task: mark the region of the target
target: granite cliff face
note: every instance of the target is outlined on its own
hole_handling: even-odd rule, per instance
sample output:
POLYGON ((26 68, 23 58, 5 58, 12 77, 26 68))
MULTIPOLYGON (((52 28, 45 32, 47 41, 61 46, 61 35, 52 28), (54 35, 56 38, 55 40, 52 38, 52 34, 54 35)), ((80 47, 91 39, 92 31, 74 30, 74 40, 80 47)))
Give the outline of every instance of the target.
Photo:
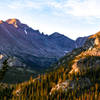
POLYGON ((86 38, 81 38, 82 43, 81 41, 80 43, 80 39, 78 39, 75 41, 61 34, 56 32, 50 35, 44 35, 44 34, 39 32, 39 30, 35 30, 25 24, 21 23, 18 19, 9 19, 6 21, 0 21, 0 50, 1 54, 4 54, 8 56, 12 56, 16 57, 17 60, 20 61, 26 65, 35 68, 44 68, 57 61, 60 57, 64 56, 67 52, 71 51, 75 48, 83 45, 86 38))

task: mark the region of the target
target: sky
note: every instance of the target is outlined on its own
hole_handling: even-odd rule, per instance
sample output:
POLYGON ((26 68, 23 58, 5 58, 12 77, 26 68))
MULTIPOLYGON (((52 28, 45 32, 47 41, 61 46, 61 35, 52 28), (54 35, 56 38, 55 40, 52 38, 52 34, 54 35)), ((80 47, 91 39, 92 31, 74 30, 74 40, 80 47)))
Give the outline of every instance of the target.
POLYGON ((5 21, 6 20, 11 18, 15 18, 19 19, 22 23, 24 23, 28 25, 34 29, 38 29, 41 31, 39 32, 43 32, 46 34, 51 34, 55 32, 58 32, 67 36, 70 38, 75 39, 78 37, 88 36, 97 32, 100 31, 100 0, 0 0, 0 19, 5 21))

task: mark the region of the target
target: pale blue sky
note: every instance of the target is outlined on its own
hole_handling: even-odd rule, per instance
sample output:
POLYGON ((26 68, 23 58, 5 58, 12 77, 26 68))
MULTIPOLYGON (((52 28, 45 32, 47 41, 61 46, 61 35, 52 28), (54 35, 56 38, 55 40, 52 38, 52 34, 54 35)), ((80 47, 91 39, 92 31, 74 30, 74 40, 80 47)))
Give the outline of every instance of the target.
POLYGON ((2 20, 6 20, 10 18, 15 18, 19 19, 22 23, 25 23, 32 27, 34 29, 38 29, 46 34, 50 34, 54 32, 58 32, 64 34, 69 37, 73 39, 75 39, 80 36, 85 36, 96 33, 96 32, 100 31, 100 0, 1 0, 0 3, 0 19, 2 20))

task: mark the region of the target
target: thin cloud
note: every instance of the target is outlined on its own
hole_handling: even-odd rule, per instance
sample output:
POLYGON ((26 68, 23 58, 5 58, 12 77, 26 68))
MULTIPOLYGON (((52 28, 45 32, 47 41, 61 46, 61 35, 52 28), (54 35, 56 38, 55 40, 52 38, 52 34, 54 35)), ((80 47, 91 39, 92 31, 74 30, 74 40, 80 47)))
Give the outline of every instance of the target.
MULTIPOLYGON (((36 2, 31 0, 20 1, 16 0, 12 2, 8 5, 8 7, 13 9, 24 9, 27 8, 27 9, 30 9, 31 8, 31 9, 40 9, 43 8, 43 6, 44 4, 42 2, 36 2)), ((44 6, 45 7, 45 6, 44 6)))
POLYGON ((80 0, 69 0, 61 6, 63 7, 61 8, 64 13, 74 15, 72 16, 86 17, 91 17, 100 18, 100 0, 82 0, 84 1, 80 0))
POLYGON ((59 11, 64 14, 67 15, 69 14, 70 15, 82 17, 91 17, 100 18, 100 9, 99 11, 100 7, 100 0, 62 0, 64 1, 60 0, 59 2, 56 0, 33 0, 35 1, 31 0, 19 0, 21 1, 17 0, 13 0, 15 1, 10 2, 8 6, 9 8, 14 9, 25 9, 25 8, 29 9, 33 9, 42 10, 48 7, 49 9, 53 9, 53 12, 55 12, 57 16, 57 11, 60 15, 59 11))

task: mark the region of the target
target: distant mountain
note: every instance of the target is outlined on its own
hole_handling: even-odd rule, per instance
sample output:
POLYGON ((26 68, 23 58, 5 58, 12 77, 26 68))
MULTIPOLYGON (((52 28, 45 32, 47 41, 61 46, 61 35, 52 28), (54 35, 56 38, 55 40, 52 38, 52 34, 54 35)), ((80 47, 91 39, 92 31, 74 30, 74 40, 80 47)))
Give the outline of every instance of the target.
POLYGON ((52 41, 57 47, 58 45, 58 48, 62 50, 64 53, 64 50, 66 54, 66 51, 70 51, 74 49, 75 48, 76 48, 75 44, 76 45, 75 41, 57 32, 54 33, 49 36, 50 41, 52 41))
POLYGON ((75 42, 76 42, 76 44, 77 48, 82 47, 84 43, 85 43, 88 38, 88 36, 86 37, 87 36, 83 37, 78 37, 75 42))
MULTIPOLYGON (((56 32, 50 35, 44 35, 44 34, 39 32, 39 30, 35 30, 25 24, 21 23, 18 19, 9 19, 6 21, 0 21, 0 50, 1 54, 3 54, 7 56, 11 56, 16 58, 16 61, 24 63, 25 65, 35 69, 40 69, 40 70, 47 67, 51 64, 57 61, 60 57, 64 56, 67 52, 72 51, 73 49, 83 45, 85 40, 86 40, 86 37, 79 39, 78 39, 75 41, 61 34, 56 32)), ((17 64, 19 63, 14 63, 17 64)))

